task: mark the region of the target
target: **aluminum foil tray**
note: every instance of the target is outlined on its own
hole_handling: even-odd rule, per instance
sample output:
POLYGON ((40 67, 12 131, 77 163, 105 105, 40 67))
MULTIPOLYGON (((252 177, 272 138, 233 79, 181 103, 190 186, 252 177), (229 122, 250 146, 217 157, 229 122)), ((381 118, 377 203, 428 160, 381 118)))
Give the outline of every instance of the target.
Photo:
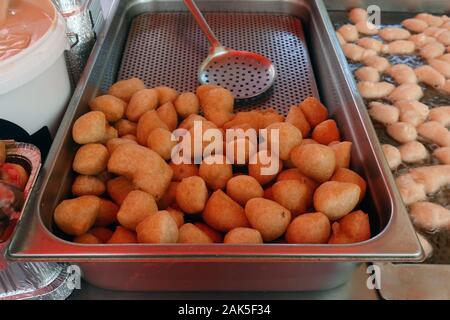
MULTIPOLYGON (((9 263, 5 258, 6 250, 10 239, 5 240, 7 241, 0 243, 0 300, 37 299, 55 300, 64 299, 68 297, 72 291, 66 284, 67 277, 66 266, 62 264, 52 263, 9 263)), ((41 166, 41 155, 39 149, 30 144, 18 143, 11 141, 7 141, 7 162, 19 164, 23 166, 29 175, 29 179, 24 190, 25 202, 23 206, 25 208, 28 200, 34 189, 36 180, 41 166)), ((20 221, 23 210, 11 217, 11 225, 13 226, 20 221)))

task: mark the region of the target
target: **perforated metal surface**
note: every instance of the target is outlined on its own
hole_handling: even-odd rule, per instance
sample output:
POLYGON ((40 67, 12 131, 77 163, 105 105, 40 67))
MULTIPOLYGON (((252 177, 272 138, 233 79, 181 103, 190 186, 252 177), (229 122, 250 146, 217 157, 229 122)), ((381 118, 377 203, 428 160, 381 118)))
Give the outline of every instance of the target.
POLYGON ((274 82, 276 73, 274 67, 271 62, 261 55, 244 51, 237 51, 233 50, 223 54, 208 58, 208 63, 201 68, 199 79, 200 83, 205 84, 212 84, 219 85, 230 90, 236 99, 249 99, 257 97, 269 90, 274 82))
MULTIPOLYGON (((318 94, 311 68, 300 20, 291 16, 266 14, 226 13, 208 13, 204 15, 217 36, 225 46, 236 49, 259 53, 270 59, 274 64, 278 74, 276 82, 263 101, 259 101, 257 106, 262 109, 272 107, 285 114, 291 105, 297 104, 309 96, 318 94)), ((118 76, 118 80, 133 77, 142 78, 148 87, 167 85, 175 88, 181 92, 186 91, 194 91, 198 84, 197 75, 199 66, 208 54, 209 44, 191 16, 186 13, 153 13, 139 16, 133 20, 118 76)), ((256 108, 252 106, 243 109, 256 108)))

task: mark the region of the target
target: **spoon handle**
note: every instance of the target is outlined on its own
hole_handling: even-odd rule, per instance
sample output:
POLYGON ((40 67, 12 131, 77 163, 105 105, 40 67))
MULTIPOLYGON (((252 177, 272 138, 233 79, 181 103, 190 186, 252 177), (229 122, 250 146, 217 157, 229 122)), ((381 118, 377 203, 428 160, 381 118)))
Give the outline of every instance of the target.
POLYGON ((221 47, 221 45, 211 29, 203 15, 196 4, 193 0, 184 0, 184 2, 196 21, 198 25, 207 38, 211 45, 213 49, 220 47, 221 47))
POLYGON ((8 9, 10 0, 2 0, 4 1, 0 1, 0 26, 5 22, 8 14, 8 9))

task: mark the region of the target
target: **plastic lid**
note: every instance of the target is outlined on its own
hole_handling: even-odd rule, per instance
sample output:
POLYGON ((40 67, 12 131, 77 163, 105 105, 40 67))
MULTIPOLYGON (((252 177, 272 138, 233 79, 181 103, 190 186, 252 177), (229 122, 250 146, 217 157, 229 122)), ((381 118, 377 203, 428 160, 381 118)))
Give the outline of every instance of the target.
POLYGON ((22 86, 40 75, 49 68, 60 58, 64 51, 70 49, 66 33, 66 29, 65 22, 50 1, 49 3, 54 19, 50 28, 40 39, 19 53, 7 59, 0 62, 0 95, 3 95, 17 88, 22 86))

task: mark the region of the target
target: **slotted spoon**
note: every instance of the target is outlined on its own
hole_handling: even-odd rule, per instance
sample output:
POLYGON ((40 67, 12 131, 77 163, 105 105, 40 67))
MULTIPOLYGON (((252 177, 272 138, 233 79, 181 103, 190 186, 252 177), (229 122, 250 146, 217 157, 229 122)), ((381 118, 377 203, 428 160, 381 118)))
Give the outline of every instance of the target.
POLYGON ((199 69, 198 76, 200 84, 213 84, 221 86, 231 91, 236 99, 249 99, 258 97, 270 89, 275 81, 276 75, 276 69, 272 62, 267 58, 259 54, 246 51, 240 51, 224 47, 218 40, 211 29, 206 20, 193 0, 184 0, 184 2, 210 43, 211 46, 209 55, 203 62, 199 69))

